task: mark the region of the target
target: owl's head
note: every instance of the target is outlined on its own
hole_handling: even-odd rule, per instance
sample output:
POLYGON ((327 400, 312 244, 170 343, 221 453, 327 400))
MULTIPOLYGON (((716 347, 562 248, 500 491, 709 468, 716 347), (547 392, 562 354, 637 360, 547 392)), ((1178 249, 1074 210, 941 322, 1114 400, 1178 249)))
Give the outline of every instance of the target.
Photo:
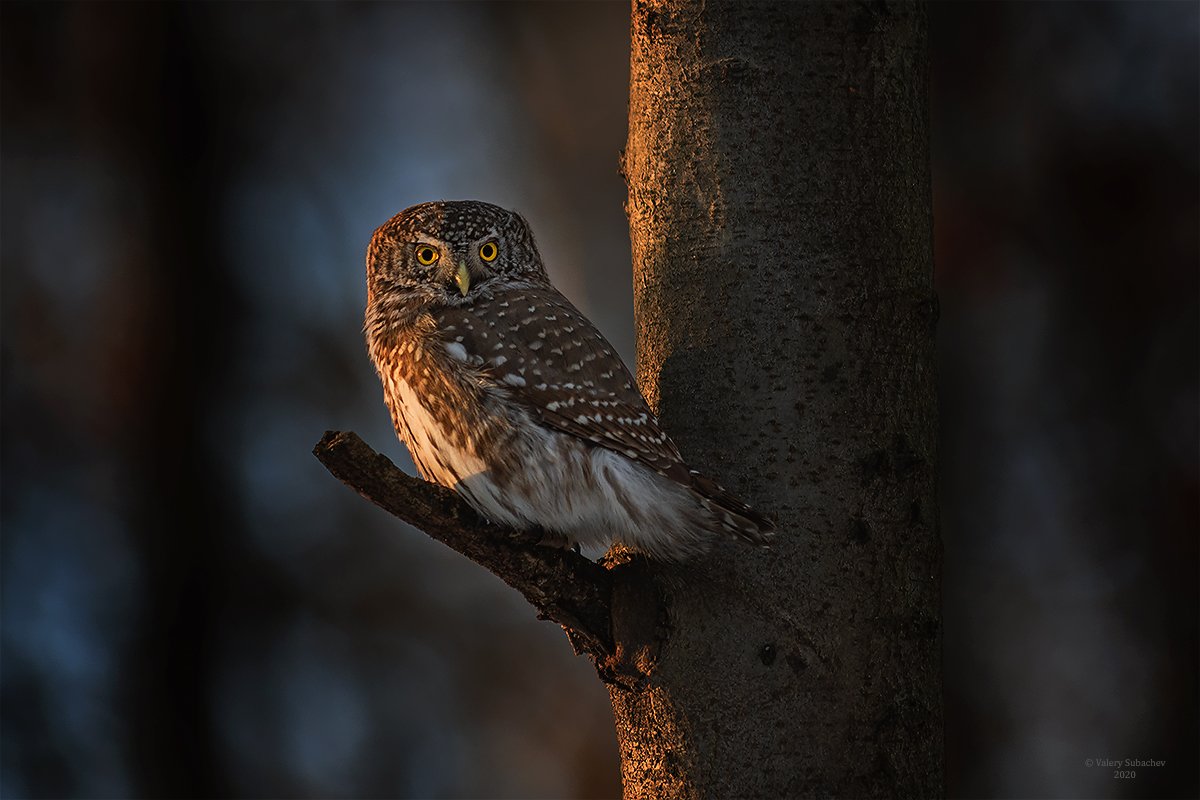
POLYGON ((414 299, 461 304, 501 283, 506 285, 515 281, 544 282, 547 278, 529 226, 520 215, 494 205, 475 201, 435 201, 412 206, 397 214, 376 230, 367 253, 368 301, 388 291, 414 295, 414 299))

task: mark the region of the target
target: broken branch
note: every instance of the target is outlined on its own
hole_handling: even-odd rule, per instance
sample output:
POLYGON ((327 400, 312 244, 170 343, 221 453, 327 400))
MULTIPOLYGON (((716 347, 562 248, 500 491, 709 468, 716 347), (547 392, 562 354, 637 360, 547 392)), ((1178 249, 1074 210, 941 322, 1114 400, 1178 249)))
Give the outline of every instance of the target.
POLYGON ((328 431, 313 449, 316 456, 333 475, 374 504, 486 568, 522 594, 543 617, 563 625, 576 649, 590 654, 600 666, 613 652, 610 616, 612 584, 608 570, 572 551, 538 545, 535 536, 492 524, 481 518, 454 491, 407 475, 383 455, 376 452, 354 433, 328 431))

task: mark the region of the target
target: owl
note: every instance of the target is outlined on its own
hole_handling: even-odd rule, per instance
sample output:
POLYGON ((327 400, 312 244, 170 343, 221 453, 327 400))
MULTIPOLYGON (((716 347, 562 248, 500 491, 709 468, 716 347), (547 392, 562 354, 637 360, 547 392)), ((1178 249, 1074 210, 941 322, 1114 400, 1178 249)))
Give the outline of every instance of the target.
POLYGON ((703 552, 722 537, 767 545, 774 526, 767 519, 708 478, 689 468, 635 386, 633 378, 608 341, 550 282, 528 224, 520 215, 490 204, 468 200, 421 203, 397 214, 375 231, 366 255, 367 299, 364 332, 396 430, 424 479, 452 488, 486 520, 521 530, 539 531, 557 541, 590 548, 619 542, 656 560, 679 561, 703 552))

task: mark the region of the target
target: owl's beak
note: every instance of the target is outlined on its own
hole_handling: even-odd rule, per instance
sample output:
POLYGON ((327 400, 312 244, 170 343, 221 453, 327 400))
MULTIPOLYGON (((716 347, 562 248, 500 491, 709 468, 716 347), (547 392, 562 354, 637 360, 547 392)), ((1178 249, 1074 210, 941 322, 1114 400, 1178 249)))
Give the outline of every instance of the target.
POLYGON ((455 275, 455 281, 462 295, 466 296, 470 287, 470 277, 468 269, 465 264, 460 264, 455 275))

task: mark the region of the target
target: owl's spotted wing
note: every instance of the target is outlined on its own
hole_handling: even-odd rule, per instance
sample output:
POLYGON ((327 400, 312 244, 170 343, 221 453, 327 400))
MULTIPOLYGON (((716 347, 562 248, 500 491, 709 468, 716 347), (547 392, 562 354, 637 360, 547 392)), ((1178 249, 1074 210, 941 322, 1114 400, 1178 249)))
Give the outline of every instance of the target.
POLYGON ((563 296, 550 286, 502 291, 478 298, 472 305, 446 310, 438 315, 437 326, 449 355, 466 363, 481 382, 522 404, 547 426, 621 454, 694 491, 702 502, 734 533, 755 542, 765 543, 773 526, 770 521, 710 479, 689 468, 634 385, 633 377, 602 334, 563 296))
POLYGON ((551 287, 503 291, 477 300, 473 305, 444 310, 437 319, 449 353, 477 368, 482 379, 521 403, 547 426, 622 454, 686 485, 690 483, 689 474, 675 445, 663 431, 634 384, 632 376, 603 335, 564 297, 551 287))

